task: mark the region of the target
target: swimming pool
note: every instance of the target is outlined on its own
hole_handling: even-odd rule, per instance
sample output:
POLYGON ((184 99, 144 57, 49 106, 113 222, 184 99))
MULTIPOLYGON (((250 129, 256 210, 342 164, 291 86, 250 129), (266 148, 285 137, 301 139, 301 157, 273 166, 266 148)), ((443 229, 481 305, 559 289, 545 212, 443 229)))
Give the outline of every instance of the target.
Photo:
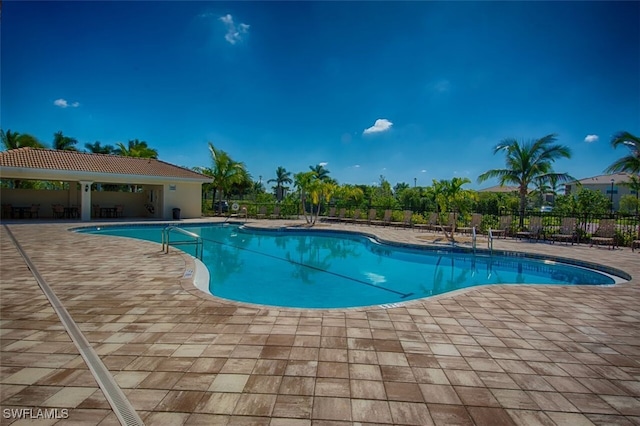
MULTIPOLYGON (((184 228, 201 236, 204 241, 202 260, 209 270, 209 293, 219 297, 237 301, 267 305, 304 308, 338 308, 393 304, 445 293, 464 288, 490 284, 612 285, 616 282, 611 276, 594 270, 544 259, 537 259, 514 253, 503 255, 476 254, 458 250, 441 250, 385 244, 365 235, 332 231, 310 230, 265 230, 249 229, 236 225, 218 225, 190 226, 184 228)), ((115 226, 80 229, 84 232, 128 237, 161 242, 162 226, 115 226)), ((180 246, 181 249, 193 255, 195 250, 194 246, 180 246)))

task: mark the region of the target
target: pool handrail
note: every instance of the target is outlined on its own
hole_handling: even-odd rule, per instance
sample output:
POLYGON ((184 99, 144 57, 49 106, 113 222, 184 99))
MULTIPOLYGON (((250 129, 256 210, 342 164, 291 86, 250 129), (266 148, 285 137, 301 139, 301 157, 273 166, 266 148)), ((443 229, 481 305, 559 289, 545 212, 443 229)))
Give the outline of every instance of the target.
POLYGON ((169 225, 162 229, 162 248, 165 253, 168 253, 170 245, 193 244, 196 246, 195 257, 202 260, 203 250, 203 239, 197 234, 183 229, 177 226, 173 225, 169 225), (170 239, 170 235, 171 231, 175 231, 187 236, 194 238, 194 241, 176 241, 171 243, 170 239))
POLYGON ((475 254, 476 250, 477 240, 476 228, 474 225, 472 228, 472 246, 474 254, 475 254))
POLYGON ((492 254, 493 248, 493 237, 492 230, 489 226, 488 232, 488 236, 487 247, 489 249, 491 254, 492 254))

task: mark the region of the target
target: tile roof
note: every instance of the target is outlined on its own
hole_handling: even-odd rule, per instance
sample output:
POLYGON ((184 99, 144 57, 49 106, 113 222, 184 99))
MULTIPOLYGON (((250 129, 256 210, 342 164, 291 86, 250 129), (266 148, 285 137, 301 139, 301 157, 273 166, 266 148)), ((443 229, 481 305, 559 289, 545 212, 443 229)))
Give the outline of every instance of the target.
POLYGON ((73 151, 55 150, 26 147, 0 152, 0 167, 27 168, 45 170, 70 171, 78 171, 91 173, 163 177, 209 181, 209 177, 185 168, 177 166, 155 159, 129 157, 73 151))
POLYGON ((479 190, 478 192, 487 192, 500 193, 504 193, 519 192, 519 187, 515 186, 504 186, 498 185, 496 186, 495 186, 479 190))

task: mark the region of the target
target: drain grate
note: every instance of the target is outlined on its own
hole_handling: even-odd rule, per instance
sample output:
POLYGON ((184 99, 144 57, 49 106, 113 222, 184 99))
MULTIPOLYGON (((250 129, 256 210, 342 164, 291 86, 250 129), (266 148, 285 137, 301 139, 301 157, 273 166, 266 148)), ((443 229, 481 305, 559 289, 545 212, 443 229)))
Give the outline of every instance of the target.
POLYGON ((135 426, 144 424, 139 416, 99 357, 86 339, 77 325, 51 288, 40 274, 7 225, 3 225, 10 238, 17 248, 40 287, 59 317, 63 325, 72 339, 86 363, 121 424, 135 426))

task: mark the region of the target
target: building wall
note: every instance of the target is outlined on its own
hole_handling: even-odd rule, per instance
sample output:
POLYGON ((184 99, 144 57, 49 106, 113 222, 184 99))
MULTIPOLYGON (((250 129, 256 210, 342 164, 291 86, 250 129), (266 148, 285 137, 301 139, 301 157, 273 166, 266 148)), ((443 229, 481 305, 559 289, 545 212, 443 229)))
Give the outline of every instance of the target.
MULTIPOLYGON (((567 185, 566 189, 571 189, 566 193, 577 193, 581 188, 601 192, 607 199, 611 199, 611 183, 606 184, 607 183, 596 183, 582 184, 580 187, 573 184, 571 186, 567 185)), ((632 194, 629 186, 617 184, 614 183, 613 188, 613 208, 615 211, 619 210, 620 200, 623 196, 632 194)))
POLYGON ((202 185, 199 183, 176 183, 174 184, 165 184, 163 187, 162 202, 163 208, 162 210, 164 219, 172 219, 173 213, 173 208, 181 208, 181 219, 194 218, 198 218, 202 217, 202 185))

